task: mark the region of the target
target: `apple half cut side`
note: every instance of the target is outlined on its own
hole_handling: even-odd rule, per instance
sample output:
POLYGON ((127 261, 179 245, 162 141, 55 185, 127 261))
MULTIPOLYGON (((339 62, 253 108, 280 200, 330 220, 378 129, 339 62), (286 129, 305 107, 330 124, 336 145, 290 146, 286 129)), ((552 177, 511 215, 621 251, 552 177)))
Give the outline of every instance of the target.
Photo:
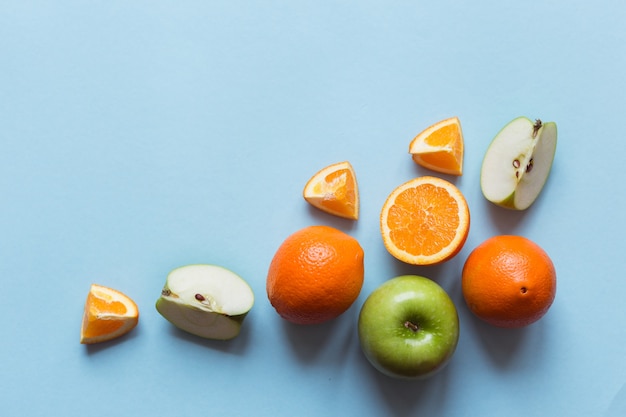
POLYGON ((482 164, 480 181, 483 194, 487 200, 501 207, 518 210, 525 210, 534 202, 545 185, 551 169, 556 151, 557 139, 557 128, 554 122, 542 123, 540 119, 534 122, 525 117, 518 117, 506 125, 494 138, 486 152, 482 164))
POLYGON ((234 338, 239 334, 244 319, 254 304, 254 294, 247 282, 233 272, 225 268, 213 265, 198 264, 180 267, 170 272, 167 277, 166 283, 156 304, 157 311, 166 319, 178 328, 194 335, 209 339, 228 340, 234 338))

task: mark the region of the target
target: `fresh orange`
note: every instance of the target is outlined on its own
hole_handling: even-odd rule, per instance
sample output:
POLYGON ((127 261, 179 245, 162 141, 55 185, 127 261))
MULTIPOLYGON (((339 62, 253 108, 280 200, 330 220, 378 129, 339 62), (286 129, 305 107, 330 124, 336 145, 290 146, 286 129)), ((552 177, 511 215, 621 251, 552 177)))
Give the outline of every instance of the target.
POLYGON ((271 262, 267 277, 266 288, 269 301, 281 317, 296 324, 317 324, 336 318, 347 310, 357 298, 362 288, 364 276, 364 253, 358 241, 349 235, 337 229, 327 226, 309 226, 292 234, 280 245, 271 262))
POLYGON ((137 325, 139 316, 138 309, 134 301, 124 294, 116 290, 96 284, 92 284, 89 291, 85 305, 80 338, 80 342, 84 344, 92 344, 111 340, 129 332, 137 325))
POLYGON ((306 201, 315 207, 330 214, 350 219, 357 220, 359 213, 359 196, 356 176, 350 163, 346 161, 330 165, 322 169, 312 176, 306 184, 303 191, 303 196, 306 201))
POLYGON ((413 179, 396 188, 386 199, 380 215, 380 226, 384 245, 393 256, 406 263, 417 265, 428 265, 440 263, 450 259, 458 253, 464 244, 468 235, 470 223, 470 215, 468 206, 464 197, 458 188, 450 182, 436 177, 425 176, 413 179))
POLYGON ((467 258, 462 273, 462 291, 469 309, 478 317, 494 326, 514 328, 529 325, 543 317, 552 304, 556 293, 556 272, 553 263, 544 250, 529 239, 520 236, 502 235, 488 239, 473 250, 467 258))
POLYGON ((409 152, 416 163, 429 169, 446 174, 454 175, 458 176, 462 175, 464 150, 464 142, 460 122, 457 117, 453 117, 441 121, 429 127, 417 135, 410 144, 409 148, 409 152))

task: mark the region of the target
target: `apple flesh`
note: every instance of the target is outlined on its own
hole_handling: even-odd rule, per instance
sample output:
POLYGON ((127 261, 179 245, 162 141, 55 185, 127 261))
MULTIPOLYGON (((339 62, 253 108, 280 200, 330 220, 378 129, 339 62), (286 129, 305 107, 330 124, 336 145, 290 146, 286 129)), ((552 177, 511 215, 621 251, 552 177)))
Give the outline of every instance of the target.
POLYGON ((362 306, 358 321, 358 333, 362 350, 367 359, 377 370, 386 375, 397 378, 419 379, 429 377, 444 368, 455 352, 459 337, 459 321, 456 307, 444 289, 430 279, 414 275, 404 275, 389 280, 372 292, 362 306))
POLYGON ((229 270, 219 266, 198 264, 185 266, 175 269, 169 273, 164 287, 159 298, 156 303, 156 309, 164 318, 180 329, 203 338, 226 340, 236 337, 239 333, 244 319, 254 304, 254 296, 251 288, 241 277, 229 270))
POLYGON ((554 122, 542 123, 539 119, 534 122, 525 117, 519 117, 507 124, 496 136, 491 143, 483 159, 480 181, 483 194, 487 200, 502 207, 518 210, 525 210, 534 202, 540 193, 549 175, 556 150, 557 140, 557 128, 554 122))

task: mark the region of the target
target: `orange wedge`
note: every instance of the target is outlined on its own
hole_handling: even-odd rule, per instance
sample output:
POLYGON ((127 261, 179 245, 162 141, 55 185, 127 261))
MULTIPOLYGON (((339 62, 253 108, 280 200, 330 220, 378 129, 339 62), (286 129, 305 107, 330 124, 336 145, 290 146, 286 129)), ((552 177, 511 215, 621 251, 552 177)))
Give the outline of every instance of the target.
POLYGON ((85 344, 92 344, 107 341, 121 336, 132 330, 138 324, 138 309, 134 301, 124 294, 116 290, 92 283, 85 305, 80 338, 80 343, 85 344))
POLYGON ((388 197, 381 211, 380 226, 384 244, 391 255, 404 262, 416 265, 428 265, 437 264, 448 260, 458 253, 464 244, 468 235, 470 222, 469 208, 464 197, 455 185, 445 180, 436 177, 424 176, 409 181, 396 188, 388 197))
POLYGON ((327 166, 316 173, 306 184, 303 191, 303 196, 306 201, 315 207, 330 214, 354 220, 358 220, 359 210, 359 196, 356 178, 354 171, 350 163, 346 161, 327 166))
POLYGON ((429 127, 417 135, 410 144, 409 148, 409 152, 416 163, 424 167, 441 173, 459 176, 462 175, 464 148, 463 136, 459 119, 455 116, 441 121, 429 127))

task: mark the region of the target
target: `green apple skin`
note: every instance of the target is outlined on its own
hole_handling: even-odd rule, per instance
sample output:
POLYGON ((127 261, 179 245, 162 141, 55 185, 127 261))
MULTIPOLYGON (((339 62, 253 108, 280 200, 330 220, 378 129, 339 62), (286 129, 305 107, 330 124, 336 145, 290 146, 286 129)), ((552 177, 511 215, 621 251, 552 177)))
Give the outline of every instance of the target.
POLYGON ((483 194, 487 200, 501 207, 514 210, 524 210, 531 206, 541 192, 550 173, 556 151, 557 139, 557 127, 555 122, 542 123, 538 120, 534 122, 526 117, 518 117, 505 125, 494 138, 486 151, 482 164, 480 181, 483 194))
POLYGON ((361 348, 368 361, 380 372, 391 377, 405 379, 422 379, 433 375, 445 367, 455 352, 460 332, 459 321, 456 307, 444 289, 430 279, 415 275, 403 275, 387 281, 371 293, 362 306, 358 320, 358 332, 361 348))
POLYGON ((217 340, 229 340, 234 338, 239 335, 242 325, 247 313, 233 316, 217 313, 213 313, 191 308, 180 303, 170 301, 163 297, 157 300, 156 307, 157 311, 167 320, 176 327, 186 332, 203 338, 217 340))
POLYGON ((216 265, 196 264, 177 268, 169 273, 166 282, 156 303, 156 309, 165 319, 180 329, 189 333, 206 339, 229 340, 239 335, 244 320, 254 303, 254 294, 248 284, 240 277, 228 269, 216 265))

